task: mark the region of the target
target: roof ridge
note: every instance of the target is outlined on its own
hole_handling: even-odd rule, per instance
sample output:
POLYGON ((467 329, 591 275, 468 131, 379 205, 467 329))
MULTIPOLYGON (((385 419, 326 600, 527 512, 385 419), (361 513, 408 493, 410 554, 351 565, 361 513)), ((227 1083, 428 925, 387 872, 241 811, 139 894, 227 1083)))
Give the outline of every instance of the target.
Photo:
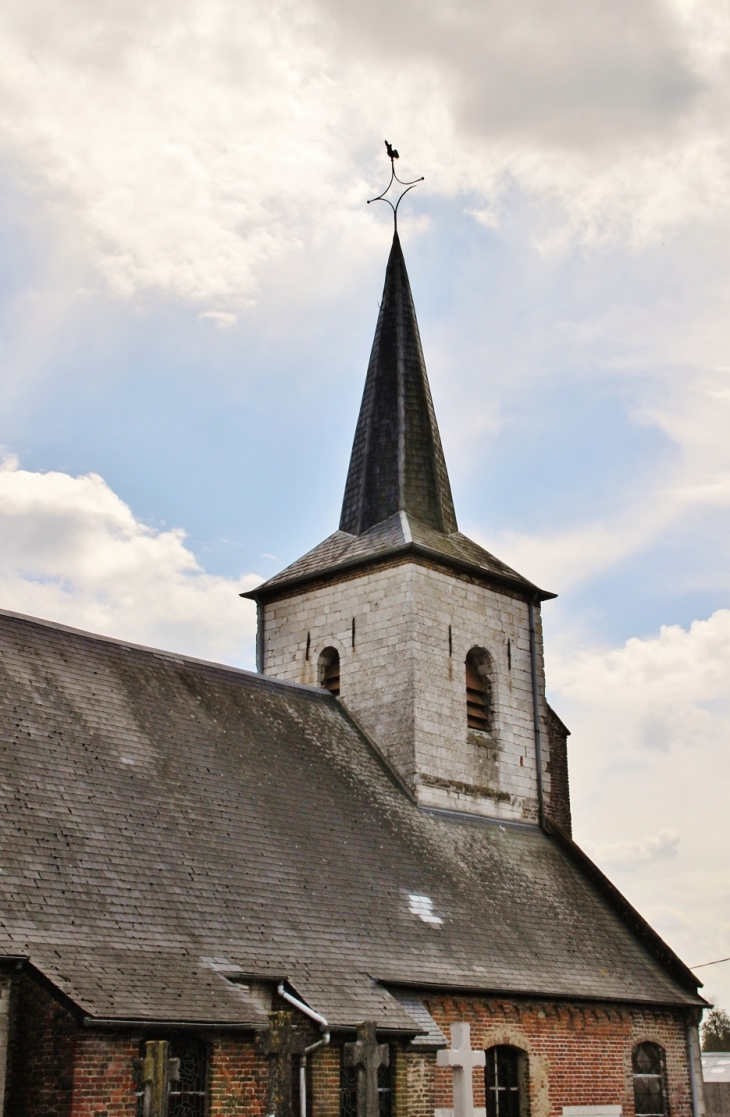
POLYGON ((30 625, 47 628, 77 636, 92 641, 114 645, 133 651, 138 651, 153 655, 157 658, 168 659, 174 662, 209 668, 242 677, 249 681, 269 687, 300 690, 320 699, 327 699, 330 693, 318 686, 270 677, 256 671, 169 650, 141 644, 125 639, 92 632, 54 621, 0 608, 0 618, 5 617, 17 620, 30 625))

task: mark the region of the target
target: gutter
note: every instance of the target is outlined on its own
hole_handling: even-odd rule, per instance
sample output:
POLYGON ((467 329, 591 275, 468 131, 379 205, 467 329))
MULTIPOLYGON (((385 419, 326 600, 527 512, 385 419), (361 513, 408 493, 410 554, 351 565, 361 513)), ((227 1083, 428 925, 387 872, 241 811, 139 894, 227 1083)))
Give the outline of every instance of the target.
POLYGON ((322 1038, 309 1046, 303 1051, 300 1057, 300 1072, 299 1076, 300 1092, 300 1117, 307 1117, 307 1099, 306 1076, 307 1056, 316 1050, 329 1044, 330 1040, 330 1033, 328 1023, 324 1016, 312 1009, 302 1001, 287 992, 283 981, 276 986, 278 995, 318 1024, 322 1033, 322 1038))
POLYGON ((256 600, 257 612, 256 654, 256 669, 259 674, 264 674, 264 657, 265 649, 264 634, 265 612, 262 601, 256 600))
POLYGON ((98 1018, 90 1016, 83 1016, 83 1025, 88 1028, 169 1028, 186 1030, 190 1029, 203 1030, 239 1030, 255 1031, 264 1029, 265 1024, 245 1023, 226 1021, 217 1022, 180 1020, 112 1018, 98 1018))
POLYGON ((529 633, 532 693, 533 719, 536 765, 538 809, 538 820, 540 825, 544 830, 545 818, 544 789, 542 761, 542 748, 540 718, 535 621, 535 601, 539 600, 536 595, 528 600, 529 633))
POLYGON ((699 1069, 697 1063, 697 1053, 700 1049, 696 1022, 688 1019, 686 1029, 687 1046, 692 1112, 693 1117, 705 1117, 706 1109, 704 1104, 704 1095, 700 1093, 700 1084, 702 1080, 701 1065, 701 1055, 699 1069))

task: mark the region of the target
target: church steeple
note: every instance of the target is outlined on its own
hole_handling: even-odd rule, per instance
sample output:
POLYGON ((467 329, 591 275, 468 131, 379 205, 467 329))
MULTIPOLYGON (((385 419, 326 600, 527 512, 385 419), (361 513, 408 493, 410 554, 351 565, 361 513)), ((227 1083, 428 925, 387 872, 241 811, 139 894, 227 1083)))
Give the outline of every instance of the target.
POLYGON ((400 241, 396 231, 388 261, 383 294, 355 436, 342 509, 340 530, 358 536, 400 511, 447 536, 457 531, 452 495, 429 386, 413 300, 400 241))
POLYGON ((345 703, 422 806, 534 823, 567 801, 567 783, 561 781, 564 740, 548 720, 544 694, 539 602, 551 597, 459 531, 427 376, 413 301, 400 242, 395 231, 347 479, 339 529, 297 561, 246 595, 258 605, 257 669, 275 678, 323 686, 345 703))

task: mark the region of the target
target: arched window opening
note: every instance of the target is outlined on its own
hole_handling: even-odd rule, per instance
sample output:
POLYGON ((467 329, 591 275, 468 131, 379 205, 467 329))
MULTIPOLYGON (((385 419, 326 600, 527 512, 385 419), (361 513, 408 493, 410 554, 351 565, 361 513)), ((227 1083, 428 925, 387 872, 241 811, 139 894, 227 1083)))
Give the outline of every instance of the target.
POLYGON ((635 1112, 638 1117, 665 1117, 666 1111, 665 1068, 664 1049, 657 1044, 650 1042, 644 1042, 635 1047, 632 1056, 632 1062, 635 1112))
POLYGON ((486 1117, 529 1117, 529 1064, 526 1052, 512 1046, 500 1045, 489 1048, 486 1052, 485 1077, 486 1117))
POLYGON ((333 647, 327 647, 321 653, 318 660, 319 678, 319 685, 323 687, 336 697, 340 695, 340 659, 338 651, 333 647))
POLYGON ((489 731, 491 727, 491 699, 490 670, 490 657, 484 649, 476 647, 470 650, 466 658, 466 679, 467 723, 469 728, 484 731, 489 731))

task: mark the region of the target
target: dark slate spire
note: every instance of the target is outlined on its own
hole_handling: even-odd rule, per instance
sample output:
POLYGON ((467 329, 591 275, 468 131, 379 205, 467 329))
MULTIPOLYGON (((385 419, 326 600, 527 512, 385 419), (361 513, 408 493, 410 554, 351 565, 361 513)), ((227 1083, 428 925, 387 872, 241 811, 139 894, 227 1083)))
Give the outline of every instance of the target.
POLYGON ((384 290, 355 436, 342 509, 340 530, 357 536, 402 510, 428 527, 447 535, 457 531, 452 495, 430 391, 412 295, 399 238, 396 231, 387 267, 384 290))

